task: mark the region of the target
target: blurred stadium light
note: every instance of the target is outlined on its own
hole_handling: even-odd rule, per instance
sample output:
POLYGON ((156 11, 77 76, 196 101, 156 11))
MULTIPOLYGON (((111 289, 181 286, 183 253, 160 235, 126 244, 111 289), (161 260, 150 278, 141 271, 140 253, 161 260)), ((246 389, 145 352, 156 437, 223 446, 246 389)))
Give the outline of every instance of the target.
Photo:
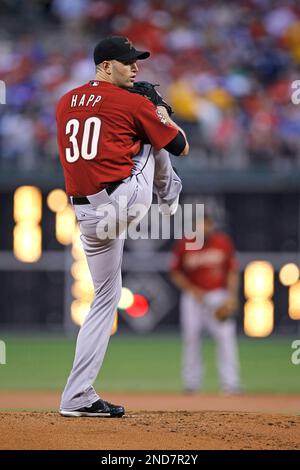
POLYGON ((85 282, 80 280, 76 280, 78 281, 73 282, 72 289, 72 294, 74 298, 82 300, 88 302, 92 302, 94 296, 94 292, 93 287, 90 282, 85 282))
POLYGON ((299 277, 299 270, 298 266, 294 263, 288 263, 282 267, 279 273, 279 278, 282 284, 286 286, 290 286, 294 284, 298 281, 299 277))
POLYGON ((71 289, 72 295, 76 299, 72 301, 71 310, 71 318, 76 325, 81 325, 89 312, 90 304, 93 300, 94 292, 92 281, 87 262, 80 240, 80 233, 78 227, 74 228, 72 235, 72 245, 71 252, 73 257, 73 261, 71 267, 71 272, 73 279, 71 289))
POLYGON ((21 222, 16 225, 14 229, 14 254, 16 258, 23 262, 33 263, 37 261, 41 256, 42 251, 41 246, 42 238, 41 227, 33 223, 27 222, 21 222))
POLYGON ((90 302, 75 299, 72 303, 71 306, 71 317, 73 321, 76 325, 81 326, 83 323, 86 317, 90 307, 90 302))
POLYGON ((135 318, 142 317, 146 315, 149 309, 149 304, 147 299, 142 295, 138 294, 134 294, 134 301, 132 305, 126 309, 126 313, 131 317, 135 318))
MULTIPOLYGON (((71 316, 72 320, 77 326, 81 326, 85 320, 90 307, 90 302, 87 302, 79 300, 74 300, 71 305, 71 316)), ((118 328, 118 312, 116 311, 115 313, 114 320, 111 332, 111 335, 113 335, 117 332, 118 328)))
POLYGON ((31 263, 35 262, 40 258, 42 251, 42 234, 40 224, 42 216, 42 199, 41 192, 38 188, 31 186, 22 186, 17 189, 14 194, 14 220, 16 224, 14 228, 13 237, 13 249, 15 257, 21 261, 31 263))
POLYGON ((126 310, 132 306, 134 302, 134 296, 131 290, 123 286, 121 296, 118 306, 118 308, 126 310))
POLYGON ((80 238, 80 232, 78 227, 77 225, 73 234, 72 241, 72 245, 71 252, 74 259, 81 259, 85 258, 85 256, 84 252, 80 238))
POLYGON ((55 228, 56 238, 58 242, 64 245, 68 245, 72 242, 73 238, 76 228, 76 221, 74 211, 68 203, 68 199, 66 194, 64 190, 58 189, 54 189, 48 194, 47 199, 47 204, 51 211, 56 214, 55 224, 55 228))
POLYGON ((113 326, 111 331, 111 335, 113 335, 117 332, 118 328, 118 311, 116 311, 115 314, 113 326))
POLYGON ((54 189, 48 194, 47 199, 47 204, 51 211, 55 212, 61 212, 67 207, 68 203, 68 199, 66 193, 61 189, 54 189))
POLYGON ((56 237, 59 243, 64 245, 68 245, 72 243, 73 236, 75 231, 75 227, 76 221, 74 212, 73 208, 68 204, 67 207, 61 211, 56 213, 56 237))
POLYGON ((289 287, 289 297, 288 301, 289 303, 288 310, 290 318, 294 320, 300 320, 300 281, 289 287))
POLYGON ((36 224, 40 223, 42 215, 42 198, 41 191, 39 188, 31 186, 22 186, 17 188, 14 194, 14 219, 16 223, 27 222, 31 223, 36 224))
POLYGON ((245 333, 249 336, 262 337, 267 336, 272 332, 274 324, 274 307, 273 302, 269 299, 273 296, 274 288, 274 269, 271 263, 262 260, 249 263, 245 270, 245 297, 248 299, 244 307, 244 327, 245 333))
POLYGON ((91 278, 86 259, 82 258, 84 259, 75 260, 71 268, 71 272, 74 279, 78 281, 85 282, 91 282, 91 278))
POLYGON ((274 269, 270 262, 263 261, 253 261, 246 267, 245 274, 245 295, 247 299, 266 299, 272 297, 274 290, 274 269))
POLYGON ((274 324, 274 306, 272 301, 265 299, 253 299, 247 301, 244 307, 244 330, 247 335, 253 337, 264 337, 270 335, 272 332, 274 324))

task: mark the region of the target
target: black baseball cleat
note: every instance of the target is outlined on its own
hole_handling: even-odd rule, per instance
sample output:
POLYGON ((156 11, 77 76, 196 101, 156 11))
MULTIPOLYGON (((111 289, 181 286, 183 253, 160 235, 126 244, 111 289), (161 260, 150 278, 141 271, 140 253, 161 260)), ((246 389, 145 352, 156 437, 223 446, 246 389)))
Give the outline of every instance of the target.
POLYGON ((85 407, 75 410, 70 411, 61 409, 60 412, 61 415, 67 417, 121 417, 125 414, 125 410, 123 406, 115 405, 101 399, 100 399, 95 402, 89 407, 85 407))

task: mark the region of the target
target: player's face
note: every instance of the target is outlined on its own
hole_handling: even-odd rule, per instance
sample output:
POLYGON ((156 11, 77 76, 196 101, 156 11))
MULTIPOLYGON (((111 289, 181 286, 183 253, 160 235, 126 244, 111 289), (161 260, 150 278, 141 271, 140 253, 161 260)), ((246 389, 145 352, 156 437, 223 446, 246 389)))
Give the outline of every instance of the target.
POLYGON ((120 62, 112 59, 111 64, 111 79, 113 84, 122 88, 128 87, 132 87, 134 83, 136 75, 138 71, 137 63, 136 60, 127 62, 120 62))

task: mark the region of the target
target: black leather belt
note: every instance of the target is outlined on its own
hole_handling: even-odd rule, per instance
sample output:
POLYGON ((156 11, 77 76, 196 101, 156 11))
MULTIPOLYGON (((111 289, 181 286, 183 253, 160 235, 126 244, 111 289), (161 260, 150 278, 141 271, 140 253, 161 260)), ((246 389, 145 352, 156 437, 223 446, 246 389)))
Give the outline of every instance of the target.
MULTIPOLYGON (((121 180, 114 182, 110 183, 102 189, 105 189, 108 195, 109 195, 125 180, 121 180)), ((90 204, 90 202, 87 197, 71 197, 72 203, 72 204, 77 205, 81 205, 90 204)))

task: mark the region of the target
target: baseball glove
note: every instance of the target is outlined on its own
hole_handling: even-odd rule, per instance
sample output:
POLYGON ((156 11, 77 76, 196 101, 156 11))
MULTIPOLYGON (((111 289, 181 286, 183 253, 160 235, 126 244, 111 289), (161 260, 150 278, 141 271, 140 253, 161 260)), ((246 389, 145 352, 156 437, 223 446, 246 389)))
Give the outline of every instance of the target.
POLYGON ((173 111, 170 105, 165 102, 163 98, 160 94, 156 89, 155 87, 159 86, 159 84, 151 84, 150 82, 144 81, 138 81, 140 82, 135 82, 133 87, 131 88, 127 88, 128 91, 139 94, 149 99, 156 107, 159 106, 164 106, 166 109, 169 115, 170 115, 174 112, 173 111))
POLYGON ((234 297, 230 297, 216 310, 215 314, 216 318, 221 322, 222 322, 233 316, 239 308, 239 304, 238 300, 234 297))

